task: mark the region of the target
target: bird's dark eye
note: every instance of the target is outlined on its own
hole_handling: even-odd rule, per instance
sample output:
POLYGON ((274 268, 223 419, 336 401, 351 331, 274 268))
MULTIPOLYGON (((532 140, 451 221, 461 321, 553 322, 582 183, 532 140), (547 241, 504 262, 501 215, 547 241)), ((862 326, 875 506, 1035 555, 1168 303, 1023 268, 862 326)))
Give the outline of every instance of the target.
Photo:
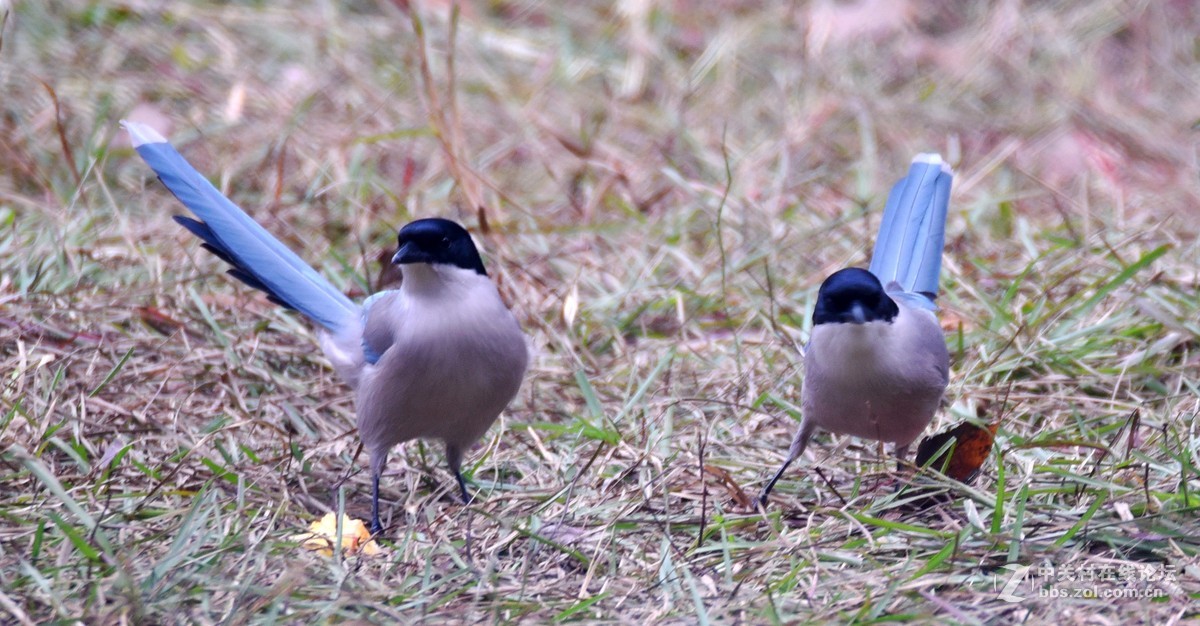
POLYGON ((447 248, 451 246, 451 241, 449 237, 443 237, 441 241, 442 246, 447 248))

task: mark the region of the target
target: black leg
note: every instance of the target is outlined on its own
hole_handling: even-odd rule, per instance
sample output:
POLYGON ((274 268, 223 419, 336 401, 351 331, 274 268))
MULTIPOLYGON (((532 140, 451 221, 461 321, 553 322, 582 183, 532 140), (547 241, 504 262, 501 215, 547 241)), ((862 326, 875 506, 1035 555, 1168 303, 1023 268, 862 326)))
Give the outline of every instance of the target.
POLYGON ((778 481, 792 462, 794 460, 790 458, 785 461, 766 486, 761 493, 758 499, 759 503, 764 507, 767 505, 770 493, 778 481))
POLYGON ((373 472, 372 481, 373 486, 372 491, 372 515, 370 529, 372 535, 381 535, 383 531, 383 527, 381 523, 379 512, 379 492, 380 474, 373 472))
POLYGON ((461 465, 462 453, 457 447, 447 444, 446 449, 447 463, 457 482, 459 488, 462 501, 465 505, 469 505, 471 501, 471 497, 468 491, 465 480, 461 472, 461 465))
POLYGON ((766 507, 769 495, 778 481, 792 462, 804 453, 808 442, 815 427, 812 423, 806 420, 802 420, 801 425, 793 439, 789 449, 788 457, 764 489, 758 499, 761 506, 766 507))
POLYGON ((469 505, 471 501, 471 498, 466 485, 464 477, 462 475, 461 471, 456 469, 455 472, 455 476, 459 488, 462 501, 465 505, 469 505))
MULTIPOLYGON (((464 505, 469 505, 471 501, 471 496, 467 489, 466 482, 461 472, 462 450, 456 446, 446 443, 447 463, 457 482, 460 492, 460 496, 464 505)), ((467 506, 466 511, 467 520, 465 538, 465 549, 468 562, 472 561, 473 547, 473 536, 472 529, 473 525, 474 509, 467 506)))
POLYGON ((912 483, 912 479, 917 470, 914 466, 910 465, 907 461, 909 445, 899 446, 898 444, 894 449, 896 468, 895 476, 896 478, 895 491, 899 492, 906 486, 912 483))
POLYGON ((387 461, 387 451, 377 453, 370 454, 370 467, 372 474, 372 517, 370 526, 370 530, 373 535, 381 535, 384 529, 380 519, 379 508, 379 502, 380 480, 387 461))

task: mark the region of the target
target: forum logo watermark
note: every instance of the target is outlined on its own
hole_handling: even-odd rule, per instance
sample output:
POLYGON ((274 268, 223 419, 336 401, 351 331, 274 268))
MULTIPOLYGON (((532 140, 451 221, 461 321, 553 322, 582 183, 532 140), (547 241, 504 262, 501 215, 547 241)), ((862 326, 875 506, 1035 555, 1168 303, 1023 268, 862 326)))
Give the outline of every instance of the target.
POLYGON ((1015 564, 1004 565, 993 577, 993 589, 1000 600, 1011 603, 1022 602, 1032 598, 1063 598, 1108 600, 1119 599, 1154 599, 1168 597, 1168 588, 1177 582, 1178 566, 1170 563, 1126 563, 1118 565, 1092 563, 1073 565, 1055 565, 1047 562, 1036 566, 1015 564))

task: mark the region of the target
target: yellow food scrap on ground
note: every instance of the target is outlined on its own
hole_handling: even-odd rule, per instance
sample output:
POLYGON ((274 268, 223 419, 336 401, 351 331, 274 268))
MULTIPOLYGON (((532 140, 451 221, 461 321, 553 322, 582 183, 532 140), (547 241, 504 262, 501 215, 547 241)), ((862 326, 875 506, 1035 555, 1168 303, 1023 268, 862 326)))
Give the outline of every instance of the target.
MULTIPOLYGON (((332 556, 332 548, 337 538, 337 519, 335 513, 328 513, 319 520, 312 523, 309 528, 309 532, 294 536, 293 539, 300 542, 303 547, 320 553, 326 556, 332 556)), ((377 543, 373 540, 363 521, 342 515, 342 548, 348 554, 361 554, 369 556, 379 554, 381 550, 377 543)))

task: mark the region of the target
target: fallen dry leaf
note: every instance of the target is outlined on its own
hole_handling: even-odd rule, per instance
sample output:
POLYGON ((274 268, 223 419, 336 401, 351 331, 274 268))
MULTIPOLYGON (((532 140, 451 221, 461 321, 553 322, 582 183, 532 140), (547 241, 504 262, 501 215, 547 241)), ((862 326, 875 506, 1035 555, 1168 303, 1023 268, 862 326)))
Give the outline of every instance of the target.
POLYGON ((744 491, 729 472, 722 468, 712 465, 705 464, 704 471, 710 475, 716 477, 726 489, 729 496, 738 506, 744 509, 754 509, 754 501, 744 491))
POLYGON ((919 445, 916 458, 916 464, 923 467, 927 464, 936 469, 941 469, 945 464, 945 475, 964 483, 968 483, 975 478, 991 450, 999 422, 994 422, 984 427, 965 421, 946 431, 923 439, 919 445), (957 440, 955 444, 950 450, 950 460, 946 462, 944 455, 930 463, 930 459, 951 439, 957 440))
POLYGON ((155 331, 165 336, 170 336, 180 331, 187 333, 190 338, 201 339, 200 335, 188 328, 186 324, 169 316, 153 306, 139 306, 134 309, 138 314, 143 323, 155 331))
MULTIPOLYGON (((327 513, 319 520, 312 523, 309 528, 309 532, 293 536, 293 540, 301 542, 302 547, 318 552, 326 556, 332 556, 332 550, 337 534, 337 519, 334 513, 327 513)), ((373 540, 363 521, 342 515, 342 548, 348 554, 361 554, 371 556, 379 554, 381 550, 377 543, 373 540)))

